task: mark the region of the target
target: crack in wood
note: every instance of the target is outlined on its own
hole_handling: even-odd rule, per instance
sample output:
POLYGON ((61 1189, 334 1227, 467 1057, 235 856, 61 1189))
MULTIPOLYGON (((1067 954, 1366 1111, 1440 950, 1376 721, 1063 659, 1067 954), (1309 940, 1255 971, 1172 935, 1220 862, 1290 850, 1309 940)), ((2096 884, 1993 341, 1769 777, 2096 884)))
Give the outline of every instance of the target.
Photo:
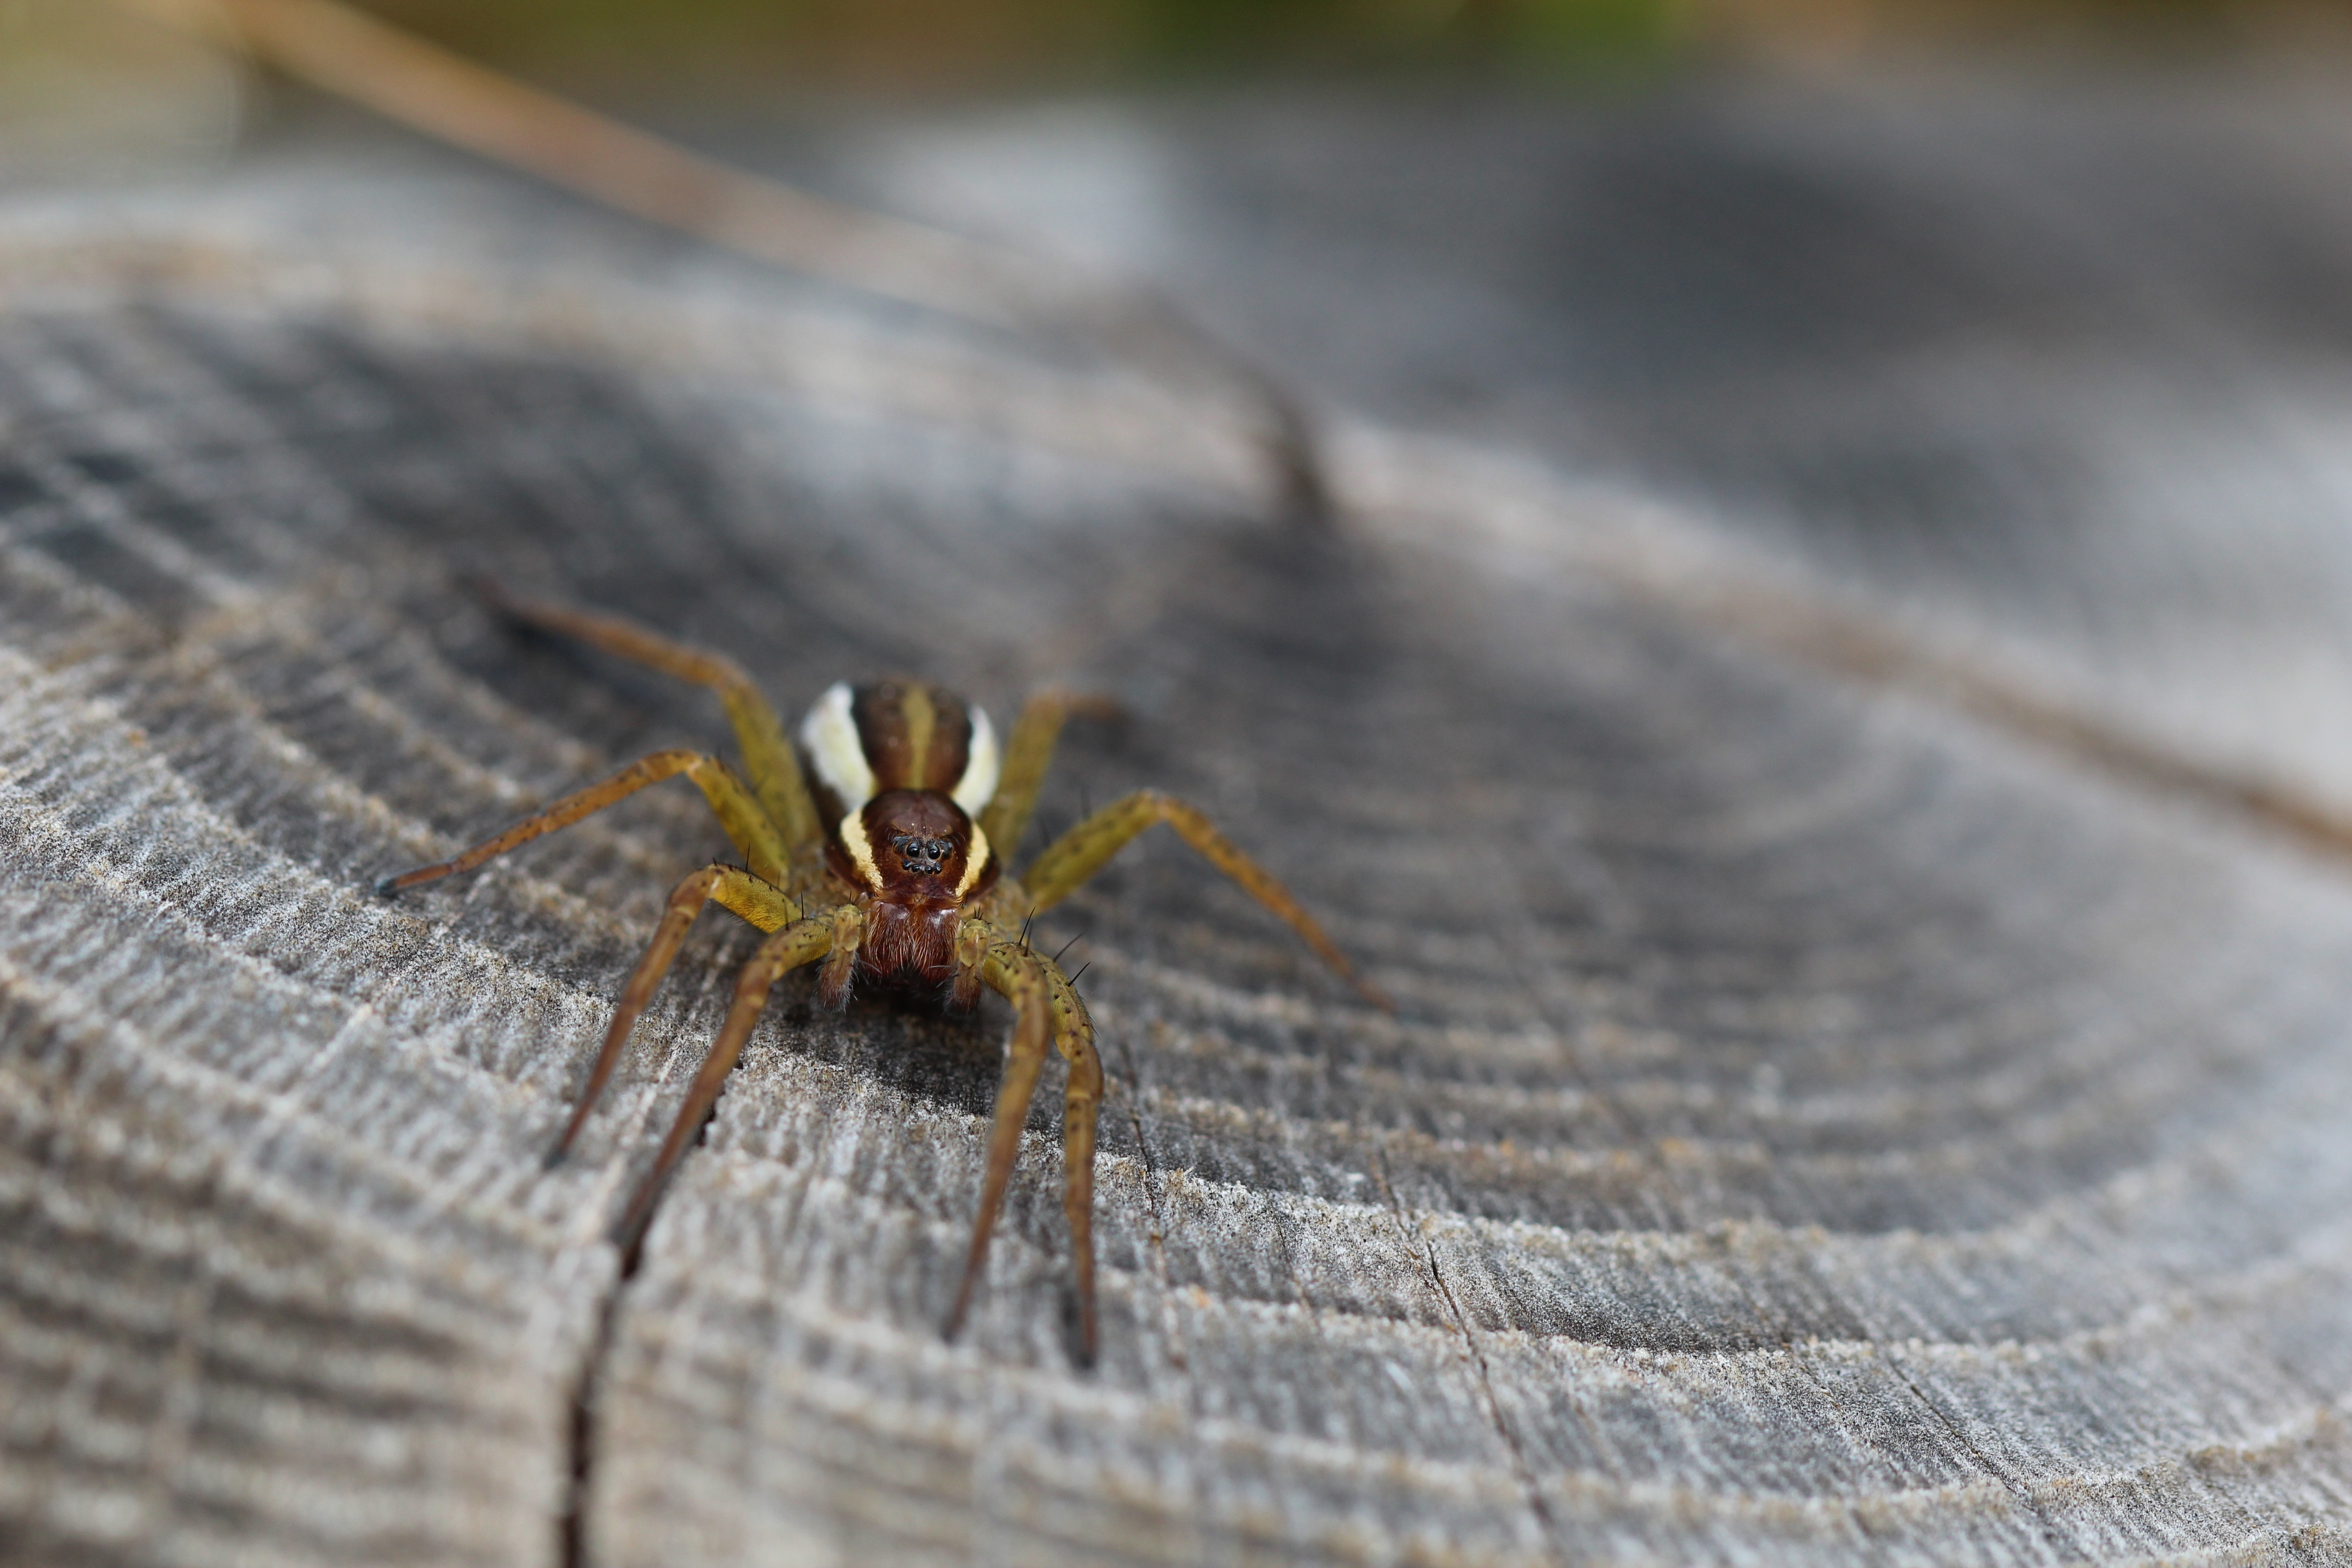
POLYGON ((1391 1181, 1384 1150, 1374 1150, 1379 1183, 1402 1240, 1418 1256, 1431 1285, 1445 1307, 1452 1327, 1475 1371, 1480 1399, 1487 1419, 1510 1457, 1513 1473, 1548 1545, 1557 1553, 1560 1545, 1556 1521, 1539 1487, 1523 1445, 1507 1419, 1495 1392, 1491 1372, 1470 1321, 1443 1273, 1433 1245, 1426 1237, 1416 1237, 1391 1181))
POLYGON ((599 1304, 596 1325, 571 1394, 566 1435, 569 1447, 569 1490, 558 1522, 556 1561, 560 1568, 588 1568, 587 1515, 592 1502, 595 1456, 594 1404, 599 1384, 614 1352, 623 1293, 636 1269, 634 1247, 610 1289, 599 1304))

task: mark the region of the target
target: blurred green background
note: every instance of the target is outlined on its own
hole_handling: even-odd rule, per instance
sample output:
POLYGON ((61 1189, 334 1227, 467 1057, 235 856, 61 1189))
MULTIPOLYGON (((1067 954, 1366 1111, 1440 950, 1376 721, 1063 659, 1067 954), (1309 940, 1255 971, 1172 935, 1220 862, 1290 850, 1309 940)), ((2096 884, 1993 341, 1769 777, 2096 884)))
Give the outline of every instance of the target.
POLYGON ((1540 80, 1652 77, 1686 65, 2053 50, 2185 56, 2249 50, 2341 49, 2352 33, 2352 4, 2315 0, 366 0, 373 10, 473 54, 520 70, 572 80, 721 80, 751 77, 881 93, 974 92, 1311 75, 1503 74, 1540 80))

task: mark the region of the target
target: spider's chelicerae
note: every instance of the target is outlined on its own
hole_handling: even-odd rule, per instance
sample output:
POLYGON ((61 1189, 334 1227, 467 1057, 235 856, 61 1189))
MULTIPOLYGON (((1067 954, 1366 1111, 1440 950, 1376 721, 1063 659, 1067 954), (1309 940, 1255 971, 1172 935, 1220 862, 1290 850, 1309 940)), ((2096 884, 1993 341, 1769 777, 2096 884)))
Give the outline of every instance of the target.
POLYGON ((951 1005, 969 1008, 984 984, 1011 1001, 1016 1016, 996 1104, 980 1205, 947 1334, 956 1334, 982 1270, 1049 1041, 1068 1062, 1064 1125, 1066 1196, 1083 1356, 1091 1362, 1097 1344, 1091 1218, 1096 1121, 1104 1079, 1087 1011, 1061 968, 1025 942, 1029 920, 1066 899, 1143 829, 1162 821, 1271 911, 1379 1007, 1390 1006, 1282 886, 1190 805, 1147 789, 1093 813, 1042 851, 1017 879, 1003 859, 1022 839, 1062 725, 1082 699, 1053 689, 1029 699, 1002 748, 984 712, 939 687, 907 679, 831 687, 807 713, 795 749, 769 703, 731 660, 673 642, 624 620, 502 597, 499 606, 514 618, 711 689, 722 698, 743 756, 741 776, 715 756, 685 749, 656 752, 449 859, 380 881, 384 895, 463 871, 677 773, 698 784, 748 868, 713 863, 681 880, 624 992, 578 1104, 549 1157, 562 1158, 608 1081, 629 1034, 704 904, 714 901, 769 934, 742 970, 727 1018, 616 1234, 626 1245, 641 1231, 660 1188, 706 1118, 776 983, 787 971, 817 963, 819 999, 839 1007, 859 977, 946 986, 951 1005))

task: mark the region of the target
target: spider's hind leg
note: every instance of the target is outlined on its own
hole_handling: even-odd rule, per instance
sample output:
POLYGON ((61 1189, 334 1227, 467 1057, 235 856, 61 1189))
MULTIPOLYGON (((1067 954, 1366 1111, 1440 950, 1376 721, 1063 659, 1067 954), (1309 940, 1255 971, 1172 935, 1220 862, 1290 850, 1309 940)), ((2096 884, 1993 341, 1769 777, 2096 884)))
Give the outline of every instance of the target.
POLYGON ((687 749, 653 752, 600 782, 571 795, 449 859, 384 878, 375 883, 376 893, 388 898, 415 886, 468 870, 537 837, 562 829, 656 783, 685 773, 700 787, 728 837, 745 856, 752 872, 768 882, 782 885, 789 876, 789 848, 775 826, 736 775, 719 759, 687 749))
POLYGON ((1202 856, 1286 924, 1337 973, 1349 981, 1362 996, 1384 1011, 1394 1012, 1393 1003, 1378 986, 1358 973, 1354 965, 1284 885, 1230 840, 1197 808, 1155 790, 1137 792, 1094 813, 1043 850, 1018 879, 1038 911, 1052 908, 1097 873, 1130 840, 1156 823, 1165 822, 1202 856))
POLYGON ((740 667, 726 657, 674 641, 622 617, 588 613, 535 600, 509 596, 491 584, 487 591, 496 607, 512 618, 713 690, 721 698, 740 749, 751 791, 794 855, 804 859, 821 851, 824 832, 793 747, 772 706, 740 667))
POLYGON ((1118 714, 1118 705, 1110 698, 1051 687, 1032 695, 1019 712, 1006 744, 997 789, 980 815, 980 826, 999 854, 1013 856, 1028 825, 1061 731, 1069 717, 1083 714, 1105 719, 1118 714))

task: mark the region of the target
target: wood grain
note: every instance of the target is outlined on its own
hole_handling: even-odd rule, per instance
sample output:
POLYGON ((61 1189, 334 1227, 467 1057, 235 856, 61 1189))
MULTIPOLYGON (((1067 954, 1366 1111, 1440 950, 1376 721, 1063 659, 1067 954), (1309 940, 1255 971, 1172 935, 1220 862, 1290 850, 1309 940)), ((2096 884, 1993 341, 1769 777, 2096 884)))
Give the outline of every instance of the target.
POLYGON ((1258 517, 1238 464, 1150 462, 1093 382, 908 325, 858 396, 746 372, 816 338, 754 290, 666 317, 588 263, 551 285, 628 309, 500 316, 512 279, 408 289, 398 257, 306 284, 105 246, 15 290, 0 326, 0 1555, 12 1563, 819 1563, 2332 1562, 2350 1557, 2352 889, 2278 844, 1967 720, 1770 656, 1675 601, 1544 553, 1602 522, 1570 491, 1486 492, 1407 443, 1343 445, 1360 504, 1349 541, 1296 541, 1258 517), (1117 691, 1128 721, 1075 731, 1046 821, 1145 783, 1195 798, 1297 889, 1402 1006, 1374 1015, 1178 846, 1150 841, 1045 927, 1082 960, 1112 1076, 1101 1177, 1104 1363, 1070 1366, 1051 1113, 1038 1115, 968 1340, 943 1344, 1003 1027, 867 999, 835 1018, 787 984, 625 1280, 602 1236, 721 1013, 740 933, 698 932, 569 1167, 538 1165, 667 887, 722 846, 688 793, 641 798, 462 883, 385 904, 365 888, 642 749, 722 735, 702 697, 499 626, 460 585, 479 571, 709 641, 797 706, 834 679, 898 669, 952 680, 997 711, 1049 678, 1117 691), (1011 387, 1096 411, 1099 438, 1031 440, 1011 387))

